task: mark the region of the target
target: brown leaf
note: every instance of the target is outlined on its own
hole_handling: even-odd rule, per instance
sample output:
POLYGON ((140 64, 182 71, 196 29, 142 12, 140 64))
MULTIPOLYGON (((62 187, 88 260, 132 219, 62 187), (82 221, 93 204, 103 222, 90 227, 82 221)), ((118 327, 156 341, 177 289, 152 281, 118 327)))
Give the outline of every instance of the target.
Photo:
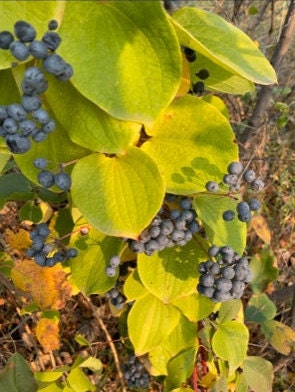
POLYGON ((27 231, 23 229, 18 229, 20 230, 16 233, 15 233, 10 229, 9 228, 5 230, 5 234, 7 243, 13 248, 19 251, 22 251, 26 249, 31 246, 31 242, 32 242, 27 231))
POLYGON ((16 262, 11 271, 11 275, 14 285, 21 290, 29 294, 34 302, 42 309, 60 309, 64 307, 66 300, 70 297, 72 290, 70 284, 66 278, 66 275, 60 264, 53 267, 40 267, 32 260, 27 259, 16 262))
POLYGON ((58 349, 59 349, 60 345, 59 336, 59 324, 58 326, 59 321, 55 319, 41 318, 38 322, 36 326, 36 336, 38 340, 42 346, 45 352, 52 351, 58 349))
POLYGON ((256 215, 252 217, 251 222, 251 226, 254 230, 258 237, 262 239, 266 244, 270 244, 271 240, 271 233, 266 220, 263 216, 259 215, 256 215))

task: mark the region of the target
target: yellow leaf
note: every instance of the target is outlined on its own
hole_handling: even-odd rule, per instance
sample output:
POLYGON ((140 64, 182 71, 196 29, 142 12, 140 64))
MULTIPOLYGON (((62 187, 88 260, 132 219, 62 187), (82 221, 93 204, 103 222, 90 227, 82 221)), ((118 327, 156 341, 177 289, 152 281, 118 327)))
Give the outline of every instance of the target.
POLYGON ((251 226, 259 237, 260 238, 267 244, 270 244, 271 238, 271 234, 266 220, 263 216, 259 215, 256 215, 252 217, 251 222, 251 226))
POLYGON ((27 231, 23 229, 19 229, 18 233, 14 233, 11 229, 6 229, 5 231, 6 239, 9 245, 16 250, 21 251, 22 251, 28 248, 31 244, 31 240, 27 231))
POLYGON ((59 324, 58 326, 59 321, 55 319, 42 318, 37 322, 36 329, 36 336, 38 340, 42 346, 45 352, 52 351, 58 349, 59 349, 60 345, 59 336, 59 324))
POLYGON ((29 294, 34 302, 42 309, 60 309, 64 307, 66 301, 70 296, 72 290, 70 284, 67 280, 65 271, 62 268, 60 264, 53 267, 40 267, 32 260, 19 260, 11 270, 11 276, 15 286, 29 294))
POLYGON ((190 70, 189 65, 183 55, 182 62, 182 73, 181 82, 178 90, 176 94, 178 97, 186 95, 190 88, 190 70))

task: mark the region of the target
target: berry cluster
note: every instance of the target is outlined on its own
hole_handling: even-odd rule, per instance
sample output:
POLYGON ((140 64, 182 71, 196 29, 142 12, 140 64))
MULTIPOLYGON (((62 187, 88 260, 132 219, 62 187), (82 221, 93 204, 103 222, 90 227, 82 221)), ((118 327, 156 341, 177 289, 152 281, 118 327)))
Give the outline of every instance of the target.
MULTIPOLYGON (((201 80, 194 83, 193 82, 190 90, 189 93, 195 95, 202 95, 205 91, 205 85, 203 81, 204 80, 208 79, 210 75, 208 70, 206 69, 202 69, 195 73, 196 77, 201 80)), ((196 61, 197 57, 196 51, 188 47, 182 47, 182 50, 187 61, 192 63, 196 61)))
POLYGON ((41 266, 51 267, 60 262, 63 262, 69 258, 73 258, 77 256, 78 252, 76 248, 66 248, 65 246, 55 239, 50 241, 50 231, 46 223, 41 223, 36 226, 36 228, 30 233, 30 237, 32 241, 32 245, 27 251, 27 257, 33 257, 36 263, 41 266))
POLYGON ((34 159, 33 164, 36 168, 42 170, 38 174, 38 180, 39 184, 45 188, 49 188, 55 185, 62 191, 68 191, 71 186, 71 179, 70 175, 63 170, 63 165, 61 165, 61 170, 54 174, 49 170, 46 169, 48 162, 46 158, 40 158, 34 159))
POLYGON ((128 385, 128 387, 133 388, 147 388, 150 380, 150 377, 148 373, 141 362, 134 356, 130 356, 128 359, 127 363, 125 363, 122 367, 122 372, 123 370, 124 377, 128 385))
MULTIPOLYGON (((37 143, 44 141, 49 133, 53 132, 56 126, 55 122, 42 106, 42 101, 40 95, 44 93, 47 89, 48 85, 44 72, 36 66, 32 66, 25 69, 24 78, 21 83, 22 95, 21 103, 15 103, 8 105, 0 105, 0 136, 4 137, 8 148, 12 153, 19 154, 27 152, 32 147, 32 141, 37 143)), ((44 70, 51 74, 55 75, 58 80, 64 81, 69 79, 73 74, 73 70, 71 66, 64 61, 61 57, 54 53, 61 41, 60 35, 53 31, 49 31, 44 34, 41 41, 36 40, 36 31, 33 26, 24 21, 17 21, 14 26, 14 33, 18 40, 15 40, 13 34, 7 31, 0 32, 0 48, 11 51, 12 55, 19 61, 25 60, 31 55, 38 60, 42 60, 44 70)), ((57 28, 57 21, 51 21, 48 26, 51 30, 57 28)))
POLYGON ((125 300, 126 302, 126 297, 116 288, 115 287, 105 293, 106 298, 108 298, 113 306, 120 310, 123 309, 124 305, 125 300))
POLYGON ((211 299, 215 302, 221 302, 241 297, 247 283, 251 280, 252 276, 248 261, 246 257, 241 257, 229 246, 225 246, 219 247, 213 244, 208 250, 208 254, 211 258, 215 258, 217 261, 210 259, 199 264, 199 271, 201 275, 197 289, 199 293, 211 299))
POLYGON ((192 206, 191 199, 188 197, 180 197, 171 194, 167 194, 164 202, 172 203, 177 203, 175 208, 171 208, 165 203, 164 204, 149 226, 142 232, 137 240, 128 240, 130 250, 136 253, 144 253, 147 255, 151 255, 156 251, 160 251, 166 248, 170 248, 176 245, 180 246, 184 246, 192 239, 193 235, 200 230, 200 226, 196 219, 196 213, 192 206))
POLYGON ((119 267, 121 260, 119 256, 117 255, 113 256, 112 256, 109 261, 109 264, 106 269, 106 275, 109 277, 113 277, 115 276, 117 272, 117 268, 119 267))
MULTIPOLYGON (((249 185, 250 189, 256 192, 261 191, 264 187, 264 182, 259 178, 257 178, 255 171, 252 169, 244 169, 244 168, 241 162, 231 162, 227 169, 227 173, 223 177, 223 184, 229 187, 229 192, 236 192, 240 190, 241 184, 249 185)), ((234 219, 237 213, 238 219, 243 222, 249 222, 252 216, 250 211, 256 211, 262 206, 257 198, 252 198, 247 201, 242 201, 237 204, 236 208, 236 212, 230 209, 223 212, 223 219, 226 221, 230 221, 234 219)), ((205 185, 207 192, 215 192, 219 190, 219 185, 214 181, 208 181, 205 185)))

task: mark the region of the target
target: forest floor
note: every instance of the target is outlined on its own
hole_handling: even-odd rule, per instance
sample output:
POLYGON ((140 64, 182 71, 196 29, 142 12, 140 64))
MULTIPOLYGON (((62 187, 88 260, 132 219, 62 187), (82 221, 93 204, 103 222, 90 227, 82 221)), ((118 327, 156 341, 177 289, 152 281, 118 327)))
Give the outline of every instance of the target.
MULTIPOLYGON (((266 186, 263 196, 263 206, 261 214, 264 226, 249 225, 247 253, 250 257, 265 250, 274 255, 279 272, 278 278, 267 287, 266 292, 276 304, 278 311, 275 319, 295 328, 295 229, 295 56, 295 39, 282 62, 278 76, 279 84, 273 88, 273 102, 265 115, 265 122, 258 135, 249 140, 249 146, 241 158, 242 161, 250 158, 259 175, 264 179, 266 186), (285 126, 278 126, 278 120, 283 113, 276 108, 275 102, 283 102, 289 109, 285 126)), ((112 315, 105 299, 98 296, 91 296, 92 303, 99 306, 102 325, 98 324, 89 306, 89 302, 80 294, 72 297, 61 311, 61 348, 52 352, 45 352, 36 339, 34 331, 38 315, 21 312, 22 305, 25 300, 8 279, 0 278, 0 367, 4 365, 12 354, 16 352, 22 354, 34 371, 42 371, 65 365, 72 365, 78 355, 91 355, 101 359, 104 366, 103 376, 90 372, 89 376, 98 386, 97 391, 120 391, 121 383, 117 370, 117 360, 114 354, 114 348, 122 361, 127 355, 126 346, 119 331, 118 319, 112 315), (91 343, 90 347, 81 345, 75 338, 78 334, 82 335, 91 343), (109 340, 115 344, 110 350, 109 340)), ((265 55, 270 59, 278 39, 287 9, 287 1, 275 1, 273 12, 270 6, 260 15, 264 2, 246 0, 234 19, 234 23, 258 42, 265 55), (257 14, 249 15, 250 7, 257 9, 257 14)), ((257 325, 251 324, 249 328, 251 337, 249 346, 251 355, 261 356, 272 362, 275 371, 274 392, 295 391, 295 354, 285 355, 276 352, 262 334, 257 325)), ((233 126, 236 131, 238 141, 244 125, 250 117, 256 101, 256 97, 254 93, 251 97, 224 97, 229 107, 233 126)), ((20 226, 17 203, 8 203, 0 213, 0 233, 4 233, 6 229, 17 231, 20 226)), ((219 13, 228 20, 232 20, 233 12, 233 1, 219 1, 198 1, 198 7, 219 13)), ((161 391, 161 385, 154 382, 152 391, 161 391)), ((22 254, 13 251, 10 255, 15 261, 22 254)), ((6 247, 4 237, 0 236, 0 247, 6 247)), ((197 4, 193 1, 185 2, 190 5, 197 4)))

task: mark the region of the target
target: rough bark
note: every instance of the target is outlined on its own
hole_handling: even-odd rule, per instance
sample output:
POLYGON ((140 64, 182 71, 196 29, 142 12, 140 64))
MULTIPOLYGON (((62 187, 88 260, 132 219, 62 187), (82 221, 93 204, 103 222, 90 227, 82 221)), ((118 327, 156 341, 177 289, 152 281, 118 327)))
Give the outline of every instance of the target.
MULTIPOLYGON (((271 84, 267 86, 262 86, 254 109, 251 117, 249 121, 249 126, 241 136, 240 141, 244 147, 247 147, 247 142, 251 136, 253 136, 258 133, 266 118, 266 112, 269 106, 272 95, 272 91, 273 87, 271 84)), ((271 59, 271 63, 276 71, 278 75, 282 61, 287 52, 293 38, 295 34, 295 0, 291 0, 278 43, 271 59)))

